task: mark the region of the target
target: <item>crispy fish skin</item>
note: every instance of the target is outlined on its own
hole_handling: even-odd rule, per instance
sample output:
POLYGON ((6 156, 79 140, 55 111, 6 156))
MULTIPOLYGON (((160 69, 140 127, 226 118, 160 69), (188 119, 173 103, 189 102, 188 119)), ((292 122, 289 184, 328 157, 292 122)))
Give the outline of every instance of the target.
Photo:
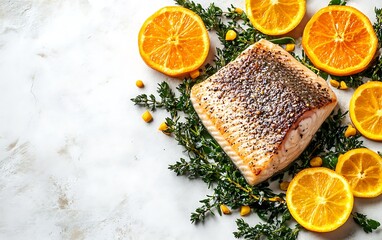
POLYGON ((194 108, 205 126, 209 132, 235 164, 250 185, 258 184, 284 168, 297 158, 310 142, 314 134, 336 106, 337 98, 324 79, 318 76, 300 63, 281 47, 266 40, 260 40, 241 53, 237 59, 228 64, 206 80, 193 86, 191 93, 191 100, 194 108))

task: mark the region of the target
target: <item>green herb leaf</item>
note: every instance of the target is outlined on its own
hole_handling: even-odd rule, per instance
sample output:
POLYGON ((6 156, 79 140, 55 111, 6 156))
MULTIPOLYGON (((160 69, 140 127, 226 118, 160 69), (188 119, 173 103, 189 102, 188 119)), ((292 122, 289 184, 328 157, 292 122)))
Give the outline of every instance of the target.
POLYGON ((324 156, 322 157, 323 163, 323 165, 321 166, 326 167, 331 169, 335 169, 338 161, 338 155, 336 153, 332 152, 328 153, 324 156))
POLYGON ((191 218, 190 219, 192 223, 195 223, 204 222, 205 219, 208 214, 213 215, 214 215, 214 209, 218 209, 219 213, 219 215, 221 215, 219 206, 216 201, 216 199, 212 196, 208 196, 208 198, 199 201, 202 203, 202 206, 198 208, 191 214, 191 218))
POLYGON ((355 212, 353 213, 352 214, 353 220, 359 225, 361 226, 366 233, 369 233, 377 229, 380 225, 381 224, 377 221, 372 219, 367 218, 367 216, 366 215, 355 212))
POLYGON ((328 5, 330 6, 331 5, 346 5, 347 4, 347 0, 331 0, 328 5))
POLYGON ((143 107, 145 107, 150 109, 153 111, 157 108, 159 108, 163 106, 163 104, 162 103, 157 101, 155 96, 152 94, 148 95, 144 94, 143 94, 136 96, 137 97, 131 99, 135 104, 136 105, 143 107))

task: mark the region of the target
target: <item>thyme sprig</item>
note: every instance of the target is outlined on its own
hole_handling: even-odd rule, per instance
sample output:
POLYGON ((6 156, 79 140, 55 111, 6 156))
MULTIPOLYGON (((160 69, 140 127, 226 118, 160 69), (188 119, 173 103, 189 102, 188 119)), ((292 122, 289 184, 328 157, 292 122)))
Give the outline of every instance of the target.
POLYGON ((234 236, 237 238, 241 238, 255 240, 265 239, 272 240, 286 240, 297 239, 298 234, 300 229, 300 225, 297 225, 293 228, 286 227, 283 221, 278 221, 274 223, 269 223, 259 224, 253 227, 252 227, 242 219, 237 219, 236 222, 239 231, 234 232, 234 236))
POLYGON ((380 227, 380 223, 378 221, 371 219, 367 218, 367 216, 363 214, 357 213, 359 212, 356 212, 352 213, 353 220, 359 225, 361 226, 363 230, 367 233, 371 233, 372 231, 378 229, 376 228, 380 227))

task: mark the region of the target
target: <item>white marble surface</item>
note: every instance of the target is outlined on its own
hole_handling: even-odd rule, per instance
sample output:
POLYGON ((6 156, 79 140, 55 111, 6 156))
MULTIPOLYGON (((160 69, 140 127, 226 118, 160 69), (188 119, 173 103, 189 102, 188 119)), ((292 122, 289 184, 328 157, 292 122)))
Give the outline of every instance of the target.
MULTIPOLYGON (((176 176, 166 168, 182 156, 182 150, 173 139, 159 132, 157 128, 164 118, 164 113, 157 111, 151 124, 147 124, 141 120, 141 113, 145 110, 134 106, 129 99, 141 93, 154 93, 159 82, 167 79, 174 87, 179 81, 168 78, 148 68, 140 58, 137 48, 137 33, 143 21, 160 7, 175 4, 172 0, 139 1, 121 0, 0 0, 0 239, 68 239, 72 240, 89 239, 145 239, 233 239, 232 232, 236 230, 235 220, 237 215, 210 218, 205 224, 194 226, 189 221, 190 214, 209 191, 203 183, 176 176), (146 85, 143 90, 134 86, 136 79, 142 79, 146 85)), ((382 233, 365 234, 350 221, 335 233, 324 234, 300 233, 300 239, 382 239, 382 233)), ((368 200, 356 200, 356 209, 382 222, 382 198, 368 200)), ((382 7, 381 0, 360 1, 355 0, 348 3, 366 12, 374 21, 374 6, 382 7)), ((307 18, 316 9, 326 5, 328 1, 308 0, 307 18)), ((220 0, 215 3, 225 8, 231 4, 244 8, 244 1, 235 0, 227 1, 220 0)), ((340 104, 346 106, 351 93, 341 93, 340 104)), ((257 217, 253 214, 246 220, 251 223, 257 223, 257 217)), ((368 143, 375 150, 382 149, 380 143, 368 143)), ((212 0, 199 0, 204 6, 212 0)), ((213 41, 211 55, 217 43, 213 41)))

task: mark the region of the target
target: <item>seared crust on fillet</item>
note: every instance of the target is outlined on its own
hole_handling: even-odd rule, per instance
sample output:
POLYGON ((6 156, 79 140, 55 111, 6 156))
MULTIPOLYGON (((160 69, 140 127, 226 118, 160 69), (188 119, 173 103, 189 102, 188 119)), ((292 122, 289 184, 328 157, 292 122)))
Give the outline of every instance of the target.
POLYGON ((315 133, 337 104, 336 96, 325 81, 300 63, 281 47, 264 40, 260 40, 241 53, 237 59, 228 64, 208 79, 198 84, 194 85, 191 91, 191 101, 203 124, 241 172, 249 184, 253 185, 265 180, 280 170, 284 168, 300 155, 309 143, 315 133))

